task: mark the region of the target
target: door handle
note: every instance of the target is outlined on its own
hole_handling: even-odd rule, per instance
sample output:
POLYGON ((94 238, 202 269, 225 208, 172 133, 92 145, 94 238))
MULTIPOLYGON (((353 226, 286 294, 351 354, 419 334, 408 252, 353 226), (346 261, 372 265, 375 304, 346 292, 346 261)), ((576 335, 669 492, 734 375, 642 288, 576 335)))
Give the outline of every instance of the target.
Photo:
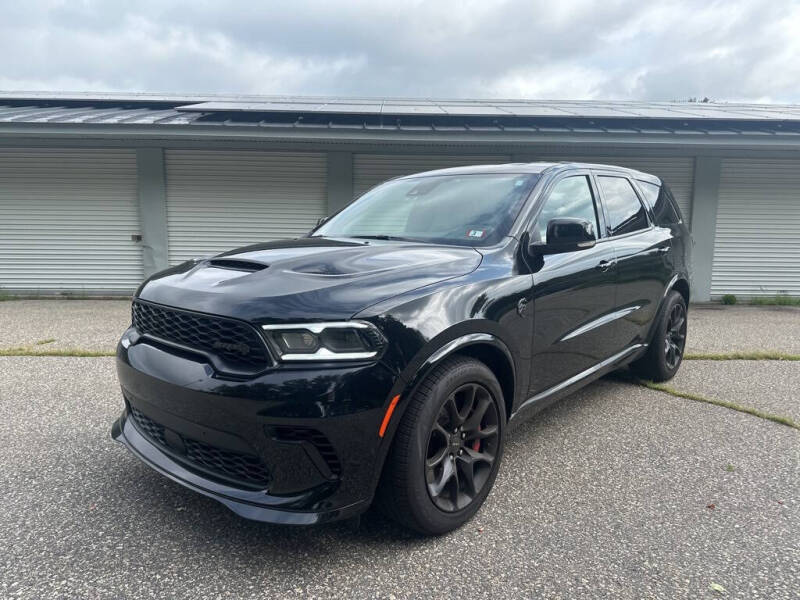
POLYGON ((669 252, 670 248, 665 246, 661 246, 656 249, 656 252, 660 254, 665 254, 669 252))
POLYGON ((616 264, 616 261, 612 260, 611 261, 603 260, 597 264, 595 268, 603 272, 606 272, 616 264))

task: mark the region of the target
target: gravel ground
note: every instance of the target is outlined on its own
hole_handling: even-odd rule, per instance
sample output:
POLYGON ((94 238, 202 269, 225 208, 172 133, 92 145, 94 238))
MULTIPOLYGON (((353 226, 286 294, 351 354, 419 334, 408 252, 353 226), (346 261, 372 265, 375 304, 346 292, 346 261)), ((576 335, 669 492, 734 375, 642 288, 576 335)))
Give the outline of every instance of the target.
MULTIPOLYGON (((111 358, 12 358, 0 360, 0 598, 197 598, 254 597, 387 598, 424 597, 503 598, 716 598, 711 582, 726 587, 726 598, 797 598, 800 579, 800 434, 793 429, 726 409, 681 399, 614 380, 603 380, 570 397, 511 434, 501 473, 486 505, 465 528, 438 539, 416 539, 374 515, 366 515, 357 531, 344 524, 312 529, 282 528, 243 521, 216 503, 158 476, 109 439, 109 429, 121 406, 111 358)), ((767 386, 762 394, 783 394, 767 386)))
POLYGON ((722 353, 737 351, 769 350, 800 354, 800 307, 767 306, 761 307, 709 305, 692 305, 689 311, 690 316, 686 351, 722 353))
POLYGON ((680 391, 703 395, 710 398, 729 401, 778 415, 792 418, 795 422, 800 423, 800 363, 788 361, 703 361, 694 360, 684 362, 676 376, 667 384, 680 391))
MULTIPOLYGON (((130 322, 130 303, 124 300, 23 300, 0 302, 0 348, 31 346, 42 340, 53 338, 57 341, 41 346, 48 349, 80 349, 113 351, 120 336, 130 322)), ((718 305, 691 306, 687 352, 719 352, 763 350, 774 350, 800 354, 800 308, 788 307, 724 307, 718 305)))
POLYGON ((125 300, 15 300, 0 302, 0 348, 31 346, 43 349, 81 349, 99 351, 113 351, 120 336, 130 323, 130 302, 125 300), (37 347, 36 343, 51 339, 56 340, 37 347))

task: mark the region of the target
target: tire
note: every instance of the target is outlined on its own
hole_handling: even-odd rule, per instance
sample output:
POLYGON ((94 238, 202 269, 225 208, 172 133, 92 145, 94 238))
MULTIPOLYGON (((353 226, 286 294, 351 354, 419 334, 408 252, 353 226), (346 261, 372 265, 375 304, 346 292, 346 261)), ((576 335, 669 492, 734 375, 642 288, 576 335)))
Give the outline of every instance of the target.
POLYGON ((504 398, 498 380, 486 365, 472 358, 455 356, 447 359, 426 378, 411 398, 396 433, 383 472, 377 496, 378 506, 387 516, 404 526, 426 535, 440 535, 460 527, 476 513, 489 493, 496 477, 502 457, 506 419, 504 398))
POLYGON ((687 327, 687 308, 683 295, 673 290, 668 293, 658 317, 655 331, 645 355, 631 364, 632 370, 640 377, 657 382, 663 382, 672 378, 677 372, 682 362, 686 339, 687 327))

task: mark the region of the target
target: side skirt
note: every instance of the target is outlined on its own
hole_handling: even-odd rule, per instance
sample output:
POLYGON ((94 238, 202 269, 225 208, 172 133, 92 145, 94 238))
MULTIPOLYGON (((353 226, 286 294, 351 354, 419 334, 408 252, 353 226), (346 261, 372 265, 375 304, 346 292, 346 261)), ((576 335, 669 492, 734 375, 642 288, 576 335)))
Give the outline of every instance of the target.
POLYGON ((514 411, 509 419, 509 426, 514 427, 520 424, 530 417, 551 405, 558 400, 583 387, 587 384, 618 368, 636 358, 647 348, 647 344, 634 344, 604 360, 560 383, 528 399, 524 402, 514 411))

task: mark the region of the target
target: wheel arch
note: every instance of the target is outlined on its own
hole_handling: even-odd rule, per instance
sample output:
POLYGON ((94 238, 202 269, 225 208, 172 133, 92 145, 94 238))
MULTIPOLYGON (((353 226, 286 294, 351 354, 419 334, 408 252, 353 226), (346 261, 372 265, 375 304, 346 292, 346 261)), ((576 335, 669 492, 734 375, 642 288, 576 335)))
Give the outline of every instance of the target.
POLYGON ((512 358, 497 345, 486 342, 477 342, 463 346, 447 356, 459 355, 473 358, 486 365, 495 375, 500 385, 503 394, 506 413, 506 423, 510 417, 513 409, 516 387, 516 375, 512 358))
POLYGON ((679 276, 672 284, 669 289, 677 291, 681 294, 688 308, 690 300, 690 286, 688 280, 683 277, 679 276))
POLYGON ((495 374, 501 387, 503 393, 506 410, 506 419, 510 416, 515 397, 517 372, 513 356, 507 345, 496 335, 489 333, 472 333, 463 335, 451 340, 430 355, 417 372, 411 385, 407 387, 407 394, 412 395, 418 386, 438 364, 447 358, 454 355, 469 356, 485 364, 495 374))
POLYGON ((399 401, 390 419, 376 458, 373 484, 377 486, 383 472, 386 458, 392 446, 397 429, 405 414, 409 399, 413 396, 419 386, 441 362, 450 357, 456 355, 472 357, 486 364, 496 376, 503 392, 507 423, 510 417, 515 400, 515 394, 520 386, 517 378, 520 372, 515 357, 510 348, 499 336, 483 331, 460 332, 454 336, 452 330, 444 332, 432 340, 428 347, 416 356, 401 375, 390 394, 392 398, 399 396, 399 401))
POLYGON ((398 425, 404 415, 408 400, 415 394, 417 389, 433 371, 440 364, 449 357, 456 355, 472 357, 484 363, 495 374, 502 390, 507 422, 512 412, 518 385, 517 379, 518 371, 513 354, 508 345, 496 335, 488 332, 471 332, 448 338, 446 342, 434 344, 435 350, 423 353, 410 363, 406 373, 402 374, 391 393, 391 397, 400 396, 400 401, 390 418, 382 446, 386 447, 390 446, 398 425))
POLYGON ((653 335, 657 329, 658 323, 670 292, 674 290, 681 294, 687 306, 687 311, 690 298, 690 286, 687 278, 681 274, 675 274, 665 288, 659 304, 658 310, 655 317, 652 322, 646 340, 649 345, 652 341, 653 335))

